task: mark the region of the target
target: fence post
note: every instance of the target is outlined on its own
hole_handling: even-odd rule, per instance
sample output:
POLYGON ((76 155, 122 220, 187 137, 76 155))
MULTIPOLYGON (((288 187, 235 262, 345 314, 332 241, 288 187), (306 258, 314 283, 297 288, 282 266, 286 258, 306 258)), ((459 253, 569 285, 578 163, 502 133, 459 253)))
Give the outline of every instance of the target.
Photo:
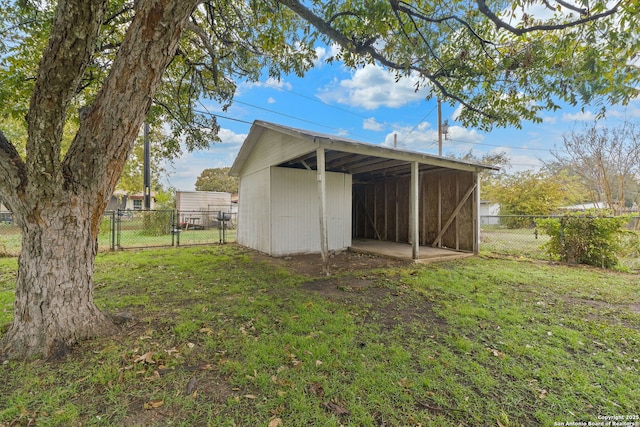
POLYGON ((117 212, 117 216, 116 231, 117 229, 116 236, 116 245, 118 249, 121 249, 121 231, 122 213, 120 209, 118 209, 117 212))
POLYGON ((179 221, 180 221, 180 214, 179 210, 176 209, 175 211, 176 225, 177 225, 176 230, 176 247, 179 247, 180 243, 180 239, 181 229, 179 221))
POLYGON ((115 250, 115 241, 116 213, 115 211, 111 211, 110 232, 110 249, 111 251, 115 250))
POLYGON ((171 247, 175 246, 175 237, 177 233, 178 228, 177 226, 175 213, 175 209, 174 208, 171 212, 171 247))

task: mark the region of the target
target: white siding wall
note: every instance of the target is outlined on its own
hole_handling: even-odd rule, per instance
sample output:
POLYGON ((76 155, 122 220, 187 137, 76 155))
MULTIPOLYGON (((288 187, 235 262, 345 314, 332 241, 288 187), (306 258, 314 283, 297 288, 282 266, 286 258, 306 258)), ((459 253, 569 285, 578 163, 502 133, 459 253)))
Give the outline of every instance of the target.
POLYGON ((236 240, 241 245, 256 249, 263 252, 270 253, 270 231, 269 227, 270 221, 270 174, 268 168, 248 175, 243 175, 240 180, 239 193, 238 223, 236 240))
POLYGON ((231 194, 226 192, 196 191, 179 191, 177 194, 177 209, 187 211, 211 210, 214 211, 222 210, 228 212, 231 207, 231 194))
POLYGON ((265 129, 258 142, 253 149, 249 157, 243 166, 240 175, 243 176, 281 163, 309 152, 315 151, 316 147, 312 142, 294 138, 291 136, 265 129))
MULTIPOLYGON (((300 253, 315 253, 320 251, 319 201, 318 196, 317 171, 272 167, 271 172, 271 247, 270 254, 276 256, 300 253)), ((326 177, 327 219, 329 238, 329 250, 345 250, 351 245, 351 175, 327 172, 326 177)), ((241 205, 243 200, 241 194, 241 205)))

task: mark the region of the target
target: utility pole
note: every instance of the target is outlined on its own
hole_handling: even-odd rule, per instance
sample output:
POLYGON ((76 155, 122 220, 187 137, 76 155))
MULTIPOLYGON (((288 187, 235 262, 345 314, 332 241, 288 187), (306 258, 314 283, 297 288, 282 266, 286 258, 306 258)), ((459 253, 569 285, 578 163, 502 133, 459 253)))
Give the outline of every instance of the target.
POLYGON ((144 210, 151 210, 151 193, 150 189, 151 185, 150 162, 150 153, 149 130, 149 124, 145 122, 144 127, 144 184, 144 210))

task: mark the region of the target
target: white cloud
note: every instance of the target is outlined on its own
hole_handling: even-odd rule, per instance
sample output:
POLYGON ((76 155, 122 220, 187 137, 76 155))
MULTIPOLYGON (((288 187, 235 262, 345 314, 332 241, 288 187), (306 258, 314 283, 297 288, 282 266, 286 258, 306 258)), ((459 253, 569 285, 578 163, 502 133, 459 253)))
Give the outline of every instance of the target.
POLYGON ((329 58, 334 58, 340 53, 341 49, 340 45, 333 43, 328 49, 324 46, 319 46, 315 48, 316 55, 316 59, 313 63, 314 67, 319 67, 323 65, 329 58))
POLYGON ((179 190, 186 191, 194 190, 197 177, 201 174, 204 169, 226 167, 231 166, 236 157, 239 150, 247 135, 245 134, 239 134, 227 129, 222 128, 219 133, 221 141, 214 144, 207 150, 197 150, 193 152, 189 152, 183 150, 184 154, 173 161, 173 164, 166 164, 165 167, 170 175, 164 180, 166 184, 174 187, 179 190))
POLYGON ((383 123, 377 122, 377 121, 374 117, 372 117, 363 120, 363 126, 362 124, 363 129, 375 131, 380 131, 384 130, 385 126, 383 123))
POLYGON ((269 97, 267 100, 268 103, 271 104, 275 104, 276 102, 276 101, 273 97, 269 97))
POLYGON ((264 87, 277 89, 280 90, 292 90, 293 87, 292 84, 281 79, 277 79, 270 76, 266 81, 248 82, 242 82, 238 87, 236 95, 241 94, 245 89, 249 90, 253 88, 264 88, 264 87))
MULTIPOLYGON (((396 132, 387 134, 382 145, 390 147, 394 146, 394 134, 397 134, 397 148, 420 152, 427 152, 431 154, 438 154, 438 130, 425 121, 414 128, 404 127, 398 127, 396 132)), ((481 143, 484 139, 483 135, 474 130, 469 130, 463 127, 457 126, 449 126, 449 132, 446 140, 443 135, 443 153, 446 154, 451 152, 461 154, 467 153, 470 149, 476 149, 475 144, 481 143)))
POLYGON ((398 108, 412 102, 426 98, 426 91, 422 89, 416 92, 414 87, 419 78, 403 78, 396 82, 395 74, 375 65, 369 64, 362 68, 357 70, 352 74, 351 78, 333 82, 321 90, 318 96, 321 100, 327 103, 337 103, 373 110, 383 106, 385 107, 398 108))
POLYGON ((456 121, 458 120, 464 108, 465 107, 461 104, 459 104, 456 108, 452 114, 452 119, 456 121))
POLYGON ((562 120, 565 121, 592 121, 596 119, 596 115, 593 112, 589 111, 579 111, 581 112, 573 113, 566 113, 562 115, 562 120))
POLYGON ((635 103, 631 103, 625 107, 618 109, 612 109, 607 111, 607 116, 625 120, 636 119, 640 118, 640 101, 635 103))

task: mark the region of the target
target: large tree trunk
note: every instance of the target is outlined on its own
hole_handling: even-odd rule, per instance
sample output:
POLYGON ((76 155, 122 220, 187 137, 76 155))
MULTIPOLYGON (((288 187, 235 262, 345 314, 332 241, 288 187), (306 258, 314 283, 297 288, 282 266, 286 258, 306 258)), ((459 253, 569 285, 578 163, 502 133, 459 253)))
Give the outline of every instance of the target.
POLYGON ((185 24, 198 0, 140 0, 136 2, 135 17, 130 25, 109 73, 98 94, 81 119, 79 130, 61 162, 61 138, 68 107, 83 74, 86 61, 93 52, 105 4, 105 0, 66 0, 58 2, 57 14, 50 41, 41 61, 27 120, 29 134, 26 162, 0 133, 0 176, 7 176, 11 181, 0 182, 0 189, 23 232, 13 323, 0 340, 0 353, 15 359, 37 356, 50 357, 64 354, 69 346, 83 338, 112 333, 117 329, 107 317, 93 303, 93 275, 100 219, 126 161, 164 71, 174 56, 185 24))
POLYGON ((69 346, 82 339, 112 333, 117 330, 110 318, 104 315, 95 305, 93 299, 93 282, 94 262, 97 246, 85 201, 73 198, 65 201, 58 201, 45 211, 41 210, 22 225, 22 250, 20 258, 14 309, 14 321, 3 338, 4 347, 1 351, 10 357, 29 357, 39 355, 47 357, 57 357, 65 354, 69 346))

